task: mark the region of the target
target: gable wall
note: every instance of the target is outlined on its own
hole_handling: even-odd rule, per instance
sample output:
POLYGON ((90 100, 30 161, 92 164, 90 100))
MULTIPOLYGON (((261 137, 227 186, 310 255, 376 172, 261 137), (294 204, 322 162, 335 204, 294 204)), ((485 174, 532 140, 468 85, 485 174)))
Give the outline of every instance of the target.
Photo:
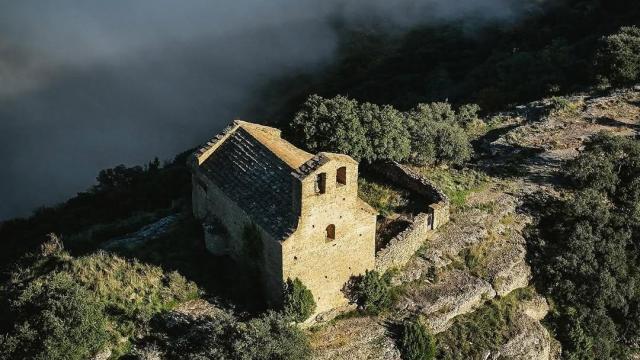
POLYGON ((357 196, 357 165, 351 162, 331 160, 300 182, 301 212, 297 230, 290 238, 283 242, 283 271, 284 279, 298 277, 313 293, 318 307, 315 312, 319 313, 345 305, 347 301, 341 290, 351 276, 362 274, 367 270, 375 268, 375 235, 376 215, 361 208, 357 196), (327 173, 326 194, 315 194, 315 173, 327 173), (347 166, 347 185, 336 186, 336 170, 342 166, 347 166), (336 240, 329 241, 326 237, 326 227, 334 223, 336 232, 336 240))

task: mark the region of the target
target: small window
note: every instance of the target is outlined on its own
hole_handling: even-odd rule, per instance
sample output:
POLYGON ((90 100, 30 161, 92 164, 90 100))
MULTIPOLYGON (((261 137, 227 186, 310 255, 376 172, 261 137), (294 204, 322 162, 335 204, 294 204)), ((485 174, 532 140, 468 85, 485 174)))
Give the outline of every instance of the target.
POLYGON ((319 194, 324 194, 326 191, 326 173, 321 173, 316 176, 315 187, 315 192, 319 194))
POLYGON ((331 224, 326 227, 326 237, 327 241, 330 241, 335 240, 335 225, 333 224, 331 224))
POLYGON ((337 184, 342 185, 346 185, 347 183, 347 171, 346 167, 341 167, 337 169, 336 178, 336 180, 337 184))

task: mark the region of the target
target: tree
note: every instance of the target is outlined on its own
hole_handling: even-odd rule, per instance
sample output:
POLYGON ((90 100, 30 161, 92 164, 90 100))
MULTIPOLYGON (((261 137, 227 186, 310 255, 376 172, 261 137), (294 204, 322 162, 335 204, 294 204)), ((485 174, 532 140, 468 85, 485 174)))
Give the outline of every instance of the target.
POLYGON ((405 322, 402 327, 402 332, 400 346, 401 353, 404 360, 431 360, 435 358, 436 349, 435 340, 426 327, 417 319, 415 320, 405 322))
POLYGON ((390 276, 387 274, 381 276, 376 270, 371 271, 367 270, 364 275, 354 278, 350 284, 349 293, 351 300, 357 304, 359 308, 368 313, 376 314, 388 308, 392 302, 392 297, 390 280, 390 276))
POLYGON ((368 103, 363 103, 359 108, 359 116, 364 128, 367 130, 367 138, 371 152, 366 158, 367 161, 372 162, 376 160, 382 160, 403 161, 409 156, 411 144, 408 131, 404 125, 403 115, 399 111, 388 105, 380 107, 374 104, 368 103))
POLYGON ((427 104, 420 104, 408 113, 403 113, 388 105, 380 106, 366 102, 362 104, 339 95, 331 99, 324 99, 316 95, 311 95, 292 121, 292 126, 300 135, 306 147, 313 151, 331 151, 345 153, 357 160, 373 161, 405 161, 410 160, 421 165, 442 163, 461 164, 471 157, 471 146, 462 126, 476 118, 479 107, 471 104, 461 107, 458 115, 452 108, 450 104, 443 102, 427 104))
POLYGON ((331 99, 325 99, 316 95, 311 95, 305 102, 292 121, 292 127, 301 134, 307 148, 312 151, 331 151, 348 154, 358 161, 364 158, 370 158, 372 151, 366 136, 366 130, 363 126, 359 114, 359 104, 355 101, 339 95, 331 99))
POLYGON ((596 56, 599 73, 600 77, 607 80, 612 84, 616 86, 630 84, 640 80, 640 27, 634 26, 623 27, 616 33, 602 38, 600 46, 596 56))
POLYGON ((302 283, 300 279, 296 278, 294 280, 288 279, 285 286, 284 305, 285 313, 297 322, 302 322, 309 318, 314 312, 316 308, 316 304, 312 292, 302 283))
POLYGON ((10 310, 15 318, 13 329, 0 345, 0 357, 7 358, 55 359, 87 359, 99 351, 106 343, 109 337, 102 305, 87 291, 76 283, 67 273, 54 273, 50 276, 29 283, 23 288, 16 288, 10 291, 10 310))
POLYGON ((637 305, 640 299, 636 284, 640 283, 640 241, 640 180, 640 141, 620 136, 598 135, 589 142, 581 155, 568 164, 565 175, 569 189, 573 190, 572 196, 545 205, 538 225, 528 241, 530 257, 535 276, 543 292, 554 300, 558 315, 552 319, 568 357, 578 359, 627 358, 628 345, 640 341, 640 329, 635 323, 638 318, 637 305))
POLYGON ((435 103, 431 104, 419 104, 412 110, 407 113, 406 122, 411 138, 412 147, 411 161, 419 165, 423 165, 443 163, 461 164, 470 159, 472 151, 468 137, 458 123, 473 115, 475 108, 468 106, 463 109, 463 113, 459 116, 452 110, 450 105, 446 103, 435 103))

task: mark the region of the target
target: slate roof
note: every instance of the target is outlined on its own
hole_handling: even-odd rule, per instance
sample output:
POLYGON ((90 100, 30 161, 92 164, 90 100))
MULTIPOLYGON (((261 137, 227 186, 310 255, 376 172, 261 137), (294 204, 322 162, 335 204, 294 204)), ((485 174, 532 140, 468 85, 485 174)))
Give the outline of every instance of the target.
POLYGON ((313 156, 296 148, 276 134, 261 130, 259 126, 242 122, 219 146, 213 153, 200 164, 201 171, 254 220, 258 225, 278 239, 283 239, 293 232, 297 226, 297 215, 293 213, 293 177, 292 172, 297 166, 313 156))

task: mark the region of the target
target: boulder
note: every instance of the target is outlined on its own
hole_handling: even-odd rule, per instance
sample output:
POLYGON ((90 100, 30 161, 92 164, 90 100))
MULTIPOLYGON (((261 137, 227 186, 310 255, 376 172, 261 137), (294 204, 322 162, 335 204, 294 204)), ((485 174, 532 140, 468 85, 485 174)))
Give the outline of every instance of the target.
POLYGON ((462 271, 453 270, 440 277, 436 283, 416 286, 408 290, 406 294, 396 304, 398 310, 423 315, 427 325, 434 334, 444 331, 450 326, 452 319, 459 315, 468 313, 496 295, 491 285, 487 282, 462 271))

